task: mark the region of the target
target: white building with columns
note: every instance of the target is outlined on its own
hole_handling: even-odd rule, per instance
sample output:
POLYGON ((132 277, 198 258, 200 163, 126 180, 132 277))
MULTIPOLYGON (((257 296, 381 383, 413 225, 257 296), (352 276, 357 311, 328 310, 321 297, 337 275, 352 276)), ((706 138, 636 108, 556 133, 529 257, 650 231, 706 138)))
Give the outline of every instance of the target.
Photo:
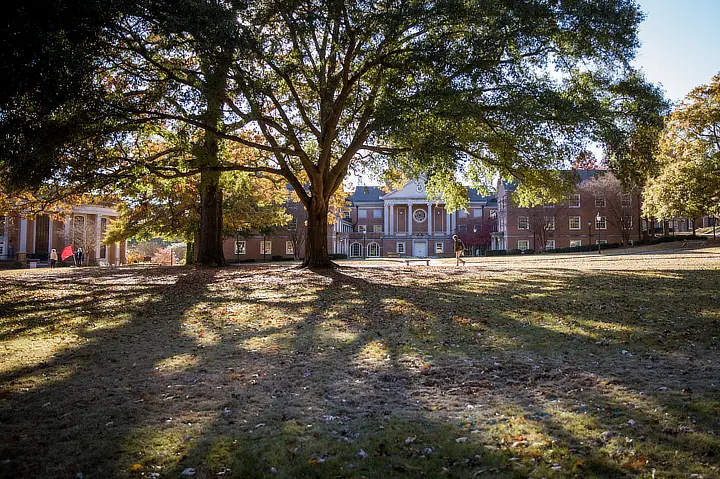
POLYGON ((105 245, 102 241, 108 227, 119 215, 113 208, 105 206, 90 205, 88 206, 73 206, 72 210, 61 215, 55 213, 30 216, 15 214, 0 215, 0 260, 15 260, 23 262, 34 259, 46 262, 52 249, 56 249, 59 256, 63 248, 72 245, 74 251, 81 247, 89 264, 117 265, 126 263, 126 242, 105 245))
POLYGON ((412 181, 400 190, 385 192, 378 187, 358 186, 349 198, 350 208, 345 218, 338 222, 347 230, 349 224, 352 231, 341 232, 337 226, 338 239, 335 243, 335 253, 344 253, 351 257, 372 257, 403 256, 426 257, 453 255, 452 235, 477 230, 484 220, 495 219, 497 212, 497 203, 494 196, 480 196, 475 190, 467 189, 470 200, 469 209, 450 212, 446 209, 443 201, 428 200, 423 182, 412 181))

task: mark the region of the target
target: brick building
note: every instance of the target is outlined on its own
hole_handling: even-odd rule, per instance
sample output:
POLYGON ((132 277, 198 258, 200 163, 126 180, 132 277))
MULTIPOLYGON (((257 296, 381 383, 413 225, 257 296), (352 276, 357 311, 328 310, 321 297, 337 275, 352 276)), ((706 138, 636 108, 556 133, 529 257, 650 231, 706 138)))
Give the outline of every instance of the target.
POLYGON ((548 205, 531 208, 519 208, 512 199, 517 184, 500 181, 497 188, 498 216, 498 228, 492 239, 492 249, 497 250, 530 249, 538 251, 569 247, 577 247, 596 243, 605 244, 610 243, 631 244, 640 240, 642 233, 638 219, 640 215, 637 197, 627 194, 610 196, 599 192, 594 192, 584 186, 597 175, 605 172, 601 170, 579 170, 580 182, 576 191, 565 203, 557 205, 548 205))

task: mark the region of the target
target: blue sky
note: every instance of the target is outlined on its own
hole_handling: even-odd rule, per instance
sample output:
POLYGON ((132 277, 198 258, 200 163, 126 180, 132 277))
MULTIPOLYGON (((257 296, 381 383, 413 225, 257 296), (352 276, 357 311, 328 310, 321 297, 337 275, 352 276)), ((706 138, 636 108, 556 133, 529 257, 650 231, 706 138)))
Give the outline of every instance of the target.
POLYGON ((642 45, 636 57, 635 66, 641 67, 650 81, 662 84, 669 99, 679 102, 693 87, 709 83, 712 77, 720 71, 720 0, 637 0, 646 17, 645 21, 640 25, 639 35, 642 45))

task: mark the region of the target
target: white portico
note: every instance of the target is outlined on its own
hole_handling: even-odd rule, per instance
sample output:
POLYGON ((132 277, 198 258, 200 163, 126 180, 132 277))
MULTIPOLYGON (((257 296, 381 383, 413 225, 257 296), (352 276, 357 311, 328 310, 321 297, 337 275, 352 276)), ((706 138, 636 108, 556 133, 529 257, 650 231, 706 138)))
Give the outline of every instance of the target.
POLYGON ((423 182, 412 181, 403 188, 380 197, 384 203, 384 224, 385 238, 390 241, 394 240, 397 253, 421 257, 425 257, 443 253, 445 249, 445 241, 450 237, 453 230, 453 216, 447 212, 441 201, 428 200, 423 182))

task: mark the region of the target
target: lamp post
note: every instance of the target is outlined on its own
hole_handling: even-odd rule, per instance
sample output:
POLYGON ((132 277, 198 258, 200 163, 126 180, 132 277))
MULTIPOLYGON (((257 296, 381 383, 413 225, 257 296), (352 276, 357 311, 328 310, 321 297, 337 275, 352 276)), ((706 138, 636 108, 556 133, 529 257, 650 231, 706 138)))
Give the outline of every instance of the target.
POLYGON ((598 249, 598 253, 601 254, 600 235, 600 230, 599 226, 600 222, 602 219, 599 212, 598 213, 595 219, 596 221, 597 241, 598 249))
POLYGON ((363 231, 363 259, 366 259, 366 252, 367 254, 366 247, 366 231, 363 231))

